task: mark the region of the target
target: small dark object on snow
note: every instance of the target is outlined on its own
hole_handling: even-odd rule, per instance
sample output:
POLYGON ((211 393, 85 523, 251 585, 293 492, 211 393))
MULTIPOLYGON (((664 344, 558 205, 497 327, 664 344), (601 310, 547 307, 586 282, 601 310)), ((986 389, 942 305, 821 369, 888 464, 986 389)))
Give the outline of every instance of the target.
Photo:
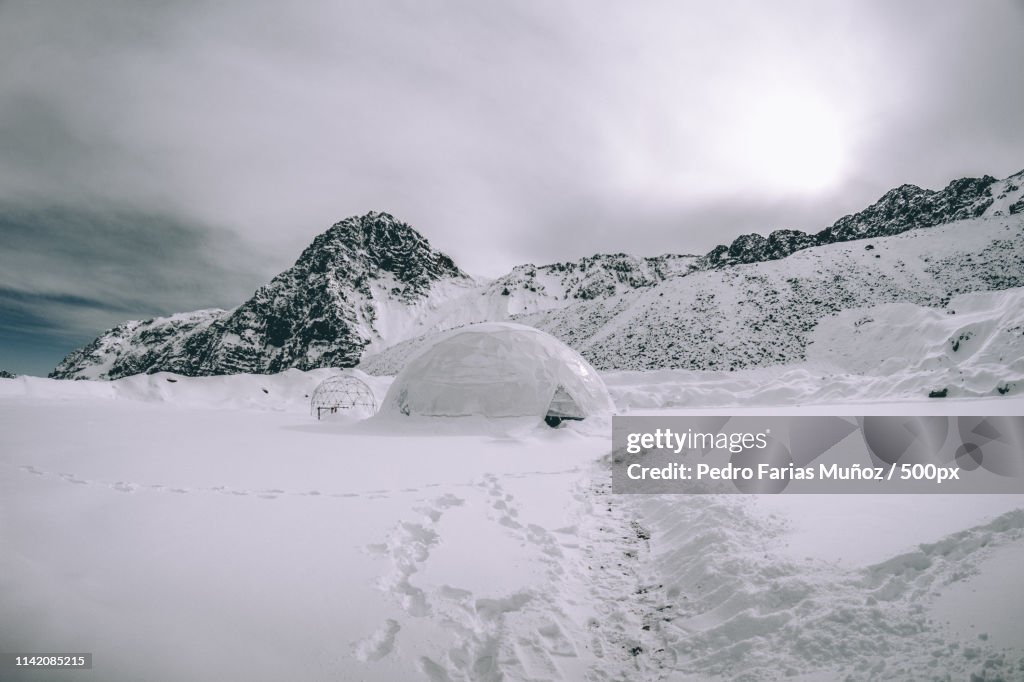
POLYGON ((643 540, 649 540, 651 536, 649 531, 636 521, 631 521, 631 526, 635 533, 637 538, 643 540))
POLYGON ((947 397, 948 392, 948 388, 942 388, 944 389, 930 391, 928 395, 929 398, 943 398, 947 397))
POLYGON ((552 428, 556 428, 560 425, 562 421, 582 421, 583 417, 558 416, 551 414, 547 414, 544 418, 545 423, 552 428))

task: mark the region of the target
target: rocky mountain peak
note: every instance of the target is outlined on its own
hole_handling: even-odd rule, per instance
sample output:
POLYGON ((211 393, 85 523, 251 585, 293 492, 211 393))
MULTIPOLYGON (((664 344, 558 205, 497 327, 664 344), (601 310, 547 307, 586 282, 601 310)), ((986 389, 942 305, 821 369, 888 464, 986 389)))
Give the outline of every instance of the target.
POLYGON ((354 216, 338 222, 314 239, 297 260, 294 267, 314 273, 326 273, 338 269, 369 273, 382 272, 391 273, 401 283, 412 286, 412 293, 420 293, 434 281, 447 277, 468 278, 449 256, 433 249, 427 239, 409 225, 397 219, 389 213, 372 211, 362 216, 354 216))
POLYGON ((472 281, 448 256, 432 248, 427 240, 407 224, 386 213, 372 212, 340 221, 316 237, 295 262, 233 311, 206 311, 120 325, 68 357, 50 375, 59 378, 85 375, 109 378, 162 370, 190 375, 279 372, 290 367, 305 369, 326 366, 351 366, 357 363, 365 347, 379 339, 382 319, 389 333, 400 333, 396 319, 416 319, 412 312, 432 295, 435 284, 472 281))

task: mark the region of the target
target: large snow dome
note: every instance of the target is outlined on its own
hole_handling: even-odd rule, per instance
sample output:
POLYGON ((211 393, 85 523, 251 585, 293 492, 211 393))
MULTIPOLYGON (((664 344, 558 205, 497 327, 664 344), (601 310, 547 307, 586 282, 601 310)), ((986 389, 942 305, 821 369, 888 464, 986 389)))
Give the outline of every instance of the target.
POLYGON ((535 416, 557 422, 561 419, 578 419, 611 412, 613 406, 606 387, 592 366, 576 352, 555 338, 537 329, 513 323, 482 323, 461 328, 440 334, 423 350, 409 361, 393 382, 384 400, 382 411, 409 415, 513 417, 535 416))

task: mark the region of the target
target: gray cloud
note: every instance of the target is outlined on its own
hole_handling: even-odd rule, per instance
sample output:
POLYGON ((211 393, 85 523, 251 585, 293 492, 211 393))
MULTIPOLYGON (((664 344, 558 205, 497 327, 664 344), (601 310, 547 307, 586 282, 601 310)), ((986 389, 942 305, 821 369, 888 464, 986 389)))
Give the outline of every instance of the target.
POLYGON ((41 345, 50 349, 46 357, 49 367, 31 366, 36 373, 48 369, 66 352, 122 321, 205 307, 234 307, 269 277, 267 260, 250 249, 233 234, 179 221, 175 218, 116 207, 18 206, 0 203, 0 366, 9 366, 28 349, 41 345))
MULTIPOLYGON (((1020 2, 764 2, 696 3, 655 0, 639 5, 599 2, 311 2, 288 6, 266 2, 21 2, 0 3, 0 200, 30 212, 58 207, 96 217, 118 211, 161 218, 92 234, 94 300, 127 312, 236 303, 214 279, 171 300, 159 289, 125 298, 102 255, 135 232, 195 233, 195 247, 183 248, 159 263, 200 258, 203 234, 234 241, 246 255, 230 259, 231 268, 254 278, 287 267, 314 235, 347 215, 384 209, 410 222, 470 272, 497 275, 516 264, 581 257, 597 251, 700 252, 742 233, 784 226, 815 231, 907 181, 935 188, 966 174, 1009 174, 1024 166, 1024 139, 1016 131, 1024 94, 1018 66, 1024 62, 1024 9, 1020 2)), ((16 291, 57 296, 75 292, 85 271, 59 279, 21 270, 16 291)), ((30 258, 39 274, 59 271, 71 256, 52 232, 53 249, 38 241, 30 258)), ((205 272, 216 273, 219 265, 208 254, 205 272)), ((138 273, 160 264, 143 259, 138 273)))
POLYGON ((29 295, 52 296, 72 295, 78 299, 102 302, 102 307, 114 310, 128 310, 147 300, 158 310, 181 305, 186 301, 206 299, 212 303, 237 302, 241 283, 255 276, 235 267, 238 260, 250 266, 254 257, 232 237, 201 226, 181 223, 172 217, 121 209, 96 207, 90 210, 57 206, 29 209, 0 205, 0 223, 5 248, 0 253, 0 290, 17 291, 29 295))

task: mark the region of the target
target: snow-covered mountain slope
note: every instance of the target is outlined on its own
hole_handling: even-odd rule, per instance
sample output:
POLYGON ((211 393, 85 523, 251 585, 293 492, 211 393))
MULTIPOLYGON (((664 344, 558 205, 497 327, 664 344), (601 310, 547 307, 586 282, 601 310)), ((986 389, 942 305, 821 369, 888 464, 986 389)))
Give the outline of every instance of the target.
POLYGON ((539 266, 525 265, 487 284, 470 279, 445 255, 433 250, 419 233, 387 214, 372 214, 342 221, 316 239, 294 265, 234 311, 206 310, 143 321, 127 322, 107 332, 87 346, 69 355, 50 376, 54 378, 89 378, 114 379, 134 374, 164 371, 190 376, 238 373, 271 373, 290 368, 347 367, 355 365, 365 353, 374 353, 406 339, 475 322, 511 319, 515 314, 564 308, 580 301, 608 297, 652 286, 690 271, 697 256, 671 254, 643 259, 623 254, 598 255, 571 262, 539 266))
POLYGON ((992 397, 1001 406, 1012 400, 1024 406, 1024 301, 1024 287, 1002 291, 966 294, 954 297, 945 309, 898 303, 849 310, 821 320, 810 335, 806 362, 733 371, 709 371, 674 369, 602 372, 602 376, 619 410, 708 407, 814 405, 876 405, 881 401, 913 401, 939 403, 962 397, 992 397))
MULTIPOLYGON (((516 316, 515 320, 546 330, 581 352, 598 369, 656 369, 731 370, 803 361, 811 332, 821 319, 845 310, 898 302, 944 308, 955 295, 969 292, 999 290, 1024 286, 1024 215, 995 218, 978 218, 892 236, 832 244, 799 251, 785 259, 697 272, 621 296, 582 302, 566 308, 516 316)), ((420 344, 412 339, 365 360, 360 367, 370 373, 395 374, 420 344)))
POLYGON ((169 371, 185 375, 205 375, 243 372, 268 373, 288 369, 354 365, 367 347, 372 349, 423 331, 415 325, 433 308, 475 286, 475 282, 459 269, 449 257, 437 251, 415 230, 385 213, 371 213, 341 221, 316 238, 291 267, 254 293, 253 297, 232 311, 201 311, 141 322, 128 322, 108 332, 84 348, 69 355, 50 376, 57 378, 116 378, 143 372, 169 371))
MULTIPOLYGON (((418 321, 419 334, 441 331, 476 322, 507 320, 521 314, 566 308, 582 301, 609 298, 654 286, 670 278, 681 276, 691 272, 698 257, 691 255, 669 254, 656 257, 641 258, 624 254, 599 254, 574 261, 538 266, 531 264, 517 266, 509 273, 476 288, 470 289, 424 313, 418 321)), ((407 334, 401 338, 391 337, 394 343, 411 337, 407 334)), ((367 354, 372 354, 378 348, 367 348, 367 354)))
POLYGON ((643 369, 665 367, 700 369, 732 369, 802 361, 810 332, 822 318, 846 309, 902 301, 928 306, 944 306, 956 294, 1024 286, 1024 216, 1011 218, 975 219, 889 237, 833 244, 797 252, 787 259, 698 273, 616 301, 596 302, 557 313, 526 316, 522 321, 542 328, 562 338, 575 337, 572 343, 598 368, 643 369))
POLYGON ((68 355, 49 376, 54 378, 111 379, 146 372, 155 367, 183 374, 194 374, 200 357, 208 346, 212 325, 223 322, 231 313, 220 309, 209 309, 140 321, 128 321, 106 332, 86 346, 68 355))
POLYGON ((813 235, 780 229, 767 236, 746 235, 701 257, 675 254, 644 258, 622 254, 600 255, 548 266, 522 265, 490 283, 475 282, 411 227, 382 212, 341 221, 313 241, 296 262, 234 311, 200 311, 120 325, 64 359, 50 376, 57 378, 114 378, 163 370, 193 376, 242 372, 271 373, 290 368, 349 367, 395 345, 400 346, 369 362, 376 371, 390 371, 401 362, 405 340, 475 322, 516 319, 554 333, 601 368, 683 367, 716 370, 786 362, 802 357, 806 333, 822 316, 852 307, 897 301, 936 305, 958 293, 1020 286, 1020 227, 1024 214, 1024 171, 1004 180, 963 178, 936 192, 907 185, 891 190, 872 206, 813 235), (898 249, 891 254, 864 240, 910 232, 914 234, 905 260, 898 249), (943 224, 956 226, 929 236, 919 229, 943 224), (743 269, 749 264, 763 264, 764 270, 743 269))
POLYGON ((935 191, 908 184, 892 189, 867 209, 841 218, 832 225, 815 234, 809 234, 796 230, 775 230, 767 238, 757 234, 741 235, 729 245, 719 245, 699 260, 696 266, 703 269, 780 259, 802 249, 845 241, 898 234, 909 230, 930 227, 971 218, 984 217, 997 218, 1024 212, 1024 170, 1002 180, 989 176, 954 180, 944 189, 935 191))
POLYGON ((635 290, 653 286, 670 278, 686 274, 692 270, 698 258, 692 255, 668 254, 656 257, 642 258, 621 254, 600 254, 577 261, 540 266, 529 264, 515 267, 510 273, 495 280, 483 291, 481 295, 509 297, 509 314, 518 314, 566 307, 577 301, 614 297, 635 290))

